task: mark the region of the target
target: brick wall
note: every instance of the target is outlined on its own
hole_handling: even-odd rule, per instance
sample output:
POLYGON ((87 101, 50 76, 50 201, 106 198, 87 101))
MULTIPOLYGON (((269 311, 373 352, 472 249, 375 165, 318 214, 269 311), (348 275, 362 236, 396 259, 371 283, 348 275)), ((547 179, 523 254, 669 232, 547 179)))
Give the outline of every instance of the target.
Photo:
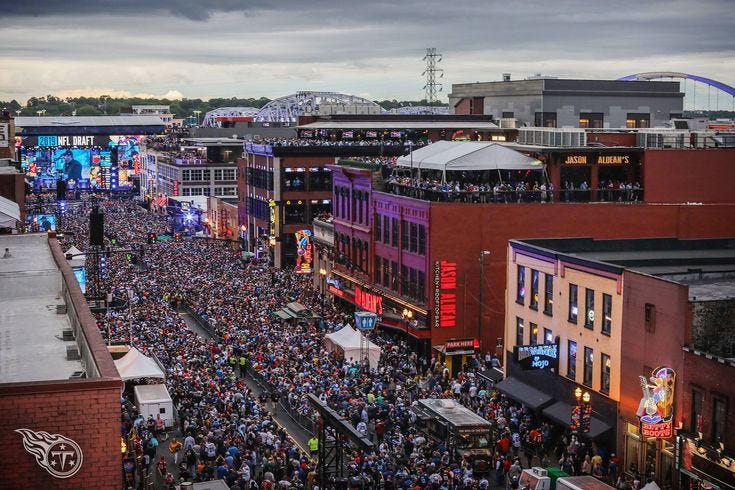
POLYGON ((15 489, 25 488, 64 489, 108 489, 121 488, 120 423, 119 381, 103 380, 85 380, 73 382, 43 383, 6 388, 10 385, 0 388, 0 461, 4 462, 4 471, 0 473, 0 488, 15 489), (83 462, 80 471, 68 479, 57 479, 36 463, 36 458, 24 450, 21 435, 13 431, 20 428, 57 434, 71 438, 82 448, 83 462))

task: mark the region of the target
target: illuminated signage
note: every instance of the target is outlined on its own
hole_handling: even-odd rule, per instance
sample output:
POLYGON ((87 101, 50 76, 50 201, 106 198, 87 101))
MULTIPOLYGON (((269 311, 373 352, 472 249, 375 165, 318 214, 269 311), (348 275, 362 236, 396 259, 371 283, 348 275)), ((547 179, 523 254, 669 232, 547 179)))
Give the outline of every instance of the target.
POLYGON ((673 430, 675 373, 671 368, 661 367, 654 370, 648 379, 644 376, 639 376, 640 383, 643 394, 636 415, 640 418, 641 430, 641 436, 648 438, 669 438, 673 436, 673 430))
POLYGON ((523 345, 518 345, 514 347, 514 352, 516 360, 524 370, 528 370, 557 369, 559 360, 559 345, 555 343, 553 344, 523 345))
POLYGON ((604 165, 621 165, 630 163, 630 157, 626 155, 599 155, 596 160, 597 164, 604 165))
POLYGON ((474 349, 479 348, 479 343, 476 339, 472 338, 470 339, 447 340, 445 343, 445 351, 448 352, 453 350, 457 350, 474 349))
POLYGON ((179 196, 179 182, 178 180, 174 180, 173 183, 173 188, 172 195, 175 196, 179 196))
POLYGON ((338 289, 335 287, 330 285, 328 289, 329 292, 337 296, 345 298, 345 292, 340 289, 338 289))
POLYGON ((567 155, 566 159, 563 163, 568 165, 572 164, 580 164, 584 165, 588 163, 587 156, 588 155, 567 155))
POLYGON ((56 146, 91 146, 95 144, 95 137, 91 135, 83 135, 81 136, 38 136, 37 143, 38 146, 47 146, 51 147, 56 146))
POLYGON ((378 295, 362 290, 359 286, 355 286, 355 304, 365 310, 381 315, 383 312, 382 297, 378 295))
POLYGON ((294 234, 296 238, 296 248, 297 256, 294 271, 300 274, 313 273, 313 255, 312 234, 310 230, 303 229, 298 231, 294 234))
POLYGON ((457 266, 456 262, 443 261, 435 261, 434 280, 434 306, 435 326, 440 327, 457 327, 457 300, 456 296, 457 278, 457 266))
POLYGON ((631 157, 628 155, 599 155, 591 158, 587 155, 567 155, 563 163, 566 165, 586 165, 592 163, 600 165, 625 165, 631 163, 631 157))

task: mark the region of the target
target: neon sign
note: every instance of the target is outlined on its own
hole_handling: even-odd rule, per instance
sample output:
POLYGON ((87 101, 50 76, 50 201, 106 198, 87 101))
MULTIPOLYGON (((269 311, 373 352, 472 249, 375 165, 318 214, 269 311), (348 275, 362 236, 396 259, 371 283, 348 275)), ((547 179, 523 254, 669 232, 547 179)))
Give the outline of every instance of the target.
POLYGON ((296 247, 297 255, 296 264, 294 269, 296 273, 304 274, 313 272, 313 262, 312 239, 312 231, 304 229, 295 233, 296 241, 296 247))
POLYGON ((379 315, 383 313, 382 297, 378 295, 370 293, 361 289, 359 286, 355 286, 355 304, 363 309, 379 315))
POLYGON ((669 438, 673 436, 674 392, 676 374, 671 368, 661 367, 653 370, 651 377, 639 376, 643 396, 642 397, 636 414, 640 419, 642 436, 648 438, 669 438))
POLYGON ((457 266, 456 262, 450 262, 443 260, 435 262, 434 281, 434 307, 435 325, 439 327, 457 327, 457 300, 456 296, 457 278, 457 266))

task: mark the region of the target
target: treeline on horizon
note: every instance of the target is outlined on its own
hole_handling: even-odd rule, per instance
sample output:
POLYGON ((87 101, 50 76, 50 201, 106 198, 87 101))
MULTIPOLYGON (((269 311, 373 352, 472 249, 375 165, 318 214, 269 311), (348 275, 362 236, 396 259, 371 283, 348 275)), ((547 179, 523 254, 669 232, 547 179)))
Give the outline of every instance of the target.
MULTIPOLYGON (((37 116, 41 110, 43 116, 75 115, 79 116, 118 115, 122 112, 129 112, 131 105, 169 105, 172 114, 177 118, 185 118, 194 115, 194 111, 201 111, 200 118, 208 111, 221 107, 253 107, 260 108, 272 100, 266 97, 254 98, 213 98, 205 101, 201 99, 185 99, 178 100, 158 98, 116 98, 105 95, 97 97, 70 97, 62 98, 51 95, 36 97, 31 97, 24 106, 15 100, 9 101, 0 101, 0 107, 5 108, 10 111, 11 115, 28 116, 37 116)), ((441 103, 427 104, 426 100, 410 101, 399 101, 393 100, 374 101, 387 110, 404 106, 445 105, 441 103)))

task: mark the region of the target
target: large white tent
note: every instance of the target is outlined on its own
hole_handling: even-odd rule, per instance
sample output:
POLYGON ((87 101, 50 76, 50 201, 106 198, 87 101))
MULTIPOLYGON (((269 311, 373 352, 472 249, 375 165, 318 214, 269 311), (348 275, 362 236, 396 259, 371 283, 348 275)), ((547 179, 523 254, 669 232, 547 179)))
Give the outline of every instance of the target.
POLYGON ((14 228, 17 221, 20 221, 20 212, 19 205, 15 202, 0 196, 0 227, 5 227, 14 228))
MULTIPOLYGON (((347 324, 341 329, 332 333, 325 335, 325 345, 330 351, 339 350, 343 352, 345 359, 356 361, 360 361, 361 333, 354 329, 351 325, 347 324)), ((380 347, 367 339, 365 339, 369 364, 371 368, 377 368, 381 353, 380 347)))
POLYGON ((121 358, 114 361, 121 378, 126 381, 131 379, 146 378, 165 378, 165 374, 156 362, 151 358, 144 355, 134 347, 131 347, 129 351, 121 358))
POLYGON ((543 170, 542 162, 517 151, 499 144, 490 142, 465 142, 439 141, 416 150, 405 156, 398 158, 397 165, 419 170, 441 170, 445 178, 447 171, 515 170, 543 170))

